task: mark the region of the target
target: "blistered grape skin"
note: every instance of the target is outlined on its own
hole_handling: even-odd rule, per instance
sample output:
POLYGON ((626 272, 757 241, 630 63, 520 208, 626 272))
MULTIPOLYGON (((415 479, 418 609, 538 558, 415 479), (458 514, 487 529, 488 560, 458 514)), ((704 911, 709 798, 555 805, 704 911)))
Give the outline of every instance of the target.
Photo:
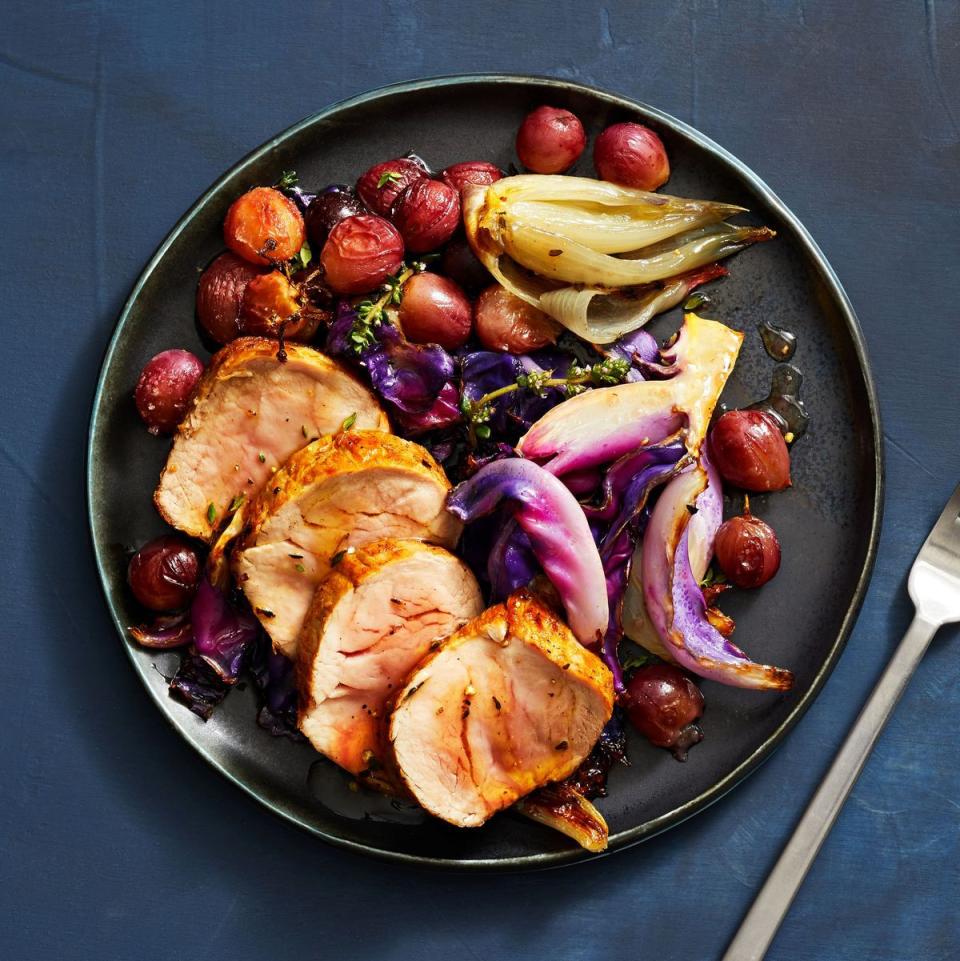
POLYGON ((366 214, 343 219, 333 228, 319 257, 325 273, 325 281, 335 293, 343 295, 357 294, 370 291, 382 284, 388 276, 397 272, 402 265, 404 252, 403 240, 396 228, 382 217, 366 214))
POLYGON ((459 192, 469 185, 489 185, 503 178, 503 172, 493 164, 486 161, 468 161, 452 165, 444 169, 441 173, 441 179, 447 184, 459 192))
POLYGON ((727 520, 720 526, 715 539, 715 552, 717 564, 728 580, 738 588, 757 588, 771 580, 779 570, 781 559, 781 548, 776 533, 765 521, 747 512, 727 520))
POLYGON ((586 135, 579 119, 569 110, 543 105, 526 116, 518 131, 516 139, 516 151, 521 163, 530 171, 541 174, 559 174, 570 168, 579 158, 586 146, 586 135))
POLYGON ((782 434, 773 418, 762 410, 729 410, 718 418, 711 431, 709 441, 712 460, 725 481, 752 492, 769 492, 781 490, 790 485, 790 454, 782 434))
POLYGON ((414 276, 404 286, 403 297, 399 310, 399 323, 406 337, 414 343, 435 343, 450 351, 458 350, 468 341, 472 328, 472 310, 470 302, 460 287, 448 278, 433 273, 422 273, 414 276))
POLYGON ((301 250, 305 237, 304 220, 296 204, 278 190, 270 187, 256 187, 239 197, 229 208, 224 224, 224 241, 237 255, 254 264, 267 265, 291 259, 301 250))
POLYGON ((201 566, 196 551, 187 543, 177 536, 165 535, 148 542, 135 553, 128 564, 127 577, 128 585, 139 603, 150 610, 160 612, 176 611, 184 608, 190 603, 197 588, 201 574, 201 566))
POLYGON ((654 191, 669 179, 670 167, 665 147, 657 134, 646 126, 634 123, 619 123, 606 128, 598 137, 594 145, 594 165, 600 179, 627 187, 649 191, 654 191))
POLYGON ((244 292, 248 283, 254 278, 259 276, 266 270, 248 262, 231 251, 227 251, 218 256, 204 271, 198 283, 196 298, 197 321, 203 332, 217 344, 224 345, 241 334, 239 321, 244 292))
POLYGON ((331 230, 341 221, 349 217, 365 213, 366 209, 351 187, 341 189, 328 189, 320 194, 312 201, 305 214, 305 221, 308 237, 315 250, 319 252, 325 244, 331 230))
POLYGON ((360 198, 369 210, 382 217, 388 217, 398 196, 413 183, 428 176, 427 172, 421 164, 409 158, 401 157, 374 165, 358 179, 356 189, 360 198))
POLYGON ((631 722, 652 744, 672 750, 679 759, 684 759, 688 748, 702 739, 702 734, 695 722, 703 715, 704 699, 699 688, 686 674, 674 665, 664 663, 641 666, 629 680, 621 700, 631 722))
POLYGON ((460 225, 460 199, 458 191, 443 182, 425 178, 417 181, 400 194, 393 206, 391 220, 402 236, 406 249, 412 253, 424 253, 435 250, 448 241, 460 225))
POLYGON ((173 433, 182 419, 198 382, 204 371, 204 364, 193 354, 183 349, 170 349, 155 355, 143 368, 134 391, 135 404, 150 433, 156 435, 173 433))
POLYGON ((477 337, 487 349, 518 354, 539 348, 555 341, 560 327, 546 314, 512 294, 498 284, 493 284, 485 289, 476 300, 474 307, 474 323, 477 337))

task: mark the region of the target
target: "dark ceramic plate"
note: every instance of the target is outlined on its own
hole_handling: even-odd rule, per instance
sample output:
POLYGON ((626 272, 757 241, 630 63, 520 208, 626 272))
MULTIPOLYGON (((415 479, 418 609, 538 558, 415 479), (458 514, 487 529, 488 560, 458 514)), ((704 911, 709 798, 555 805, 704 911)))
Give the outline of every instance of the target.
MULTIPOLYGON (((207 724, 167 697, 164 675, 172 673, 177 657, 140 650, 126 638, 124 627, 138 619, 123 584, 127 551, 165 530, 150 501, 168 446, 146 434, 130 398, 140 367, 155 353, 172 345, 204 353, 194 325, 194 294, 198 273, 222 247, 221 224, 229 203, 250 185, 274 182, 283 169, 296 169, 306 186, 353 180, 367 166, 413 148, 437 169, 457 161, 480 158, 510 165, 517 124, 529 109, 544 102, 568 107, 582 118, 591 137, 609 122, 638 119, 660 132, 672 162, 671 193, 736 202, 779 233, 778 239, 734 258, 731 277, 713 286, 708 314, 746 332, 744 348, 724 399, 735 406, 764 397, 774 364, 763 351, 755 326, 765 317, 786 325, 800 336, 795 361, 806 376, 803 395, 812 418, 809 432, 793 449, 793 486, 785 493, 753 499, 754 510, 773 524, 784 545, 783 569, 761 593, 740 593, 724 605, 737 620, 737 641, 757 658, 793 669, 797 686, 786 696, 741 691, 706 682, 705 739, 682 765, 636 738, 631 746, 632 767, 614 770, 608 797, 598 803, 610 825, 610 850, 620 849, 679 823, 722 796, 766 758, 811 703, 835 664, 856 617, 872 566, 882 508, 882 467, 878 410, 862 338, 854 313, 830 266, 800 223, 753 173, 697 131, 640 103, 562 81, 508 76, 471 76, 399 84, 341 103, 287 130, 254 152, 221 178, 179 222, 146 267, 123 311, 105 358, 91 420, 88 469, 90 523, 96 556, 111 613, 139 677, 172 726, 215 767, 271 810, 334 844, 383 857, 442 866, 497 868, 547 867, 586 857, 565 838, 508 812, 479 830, 457 830, 390 802, 351 793, 343 776, 309 747, 270 737, 255 725, 253 691, 235 691, 207 724)), ((657 319, 652 331, 662 338, 679 326, 679 310, 657 319)), ((579 166, 590 176, 588 153, 579 166)))

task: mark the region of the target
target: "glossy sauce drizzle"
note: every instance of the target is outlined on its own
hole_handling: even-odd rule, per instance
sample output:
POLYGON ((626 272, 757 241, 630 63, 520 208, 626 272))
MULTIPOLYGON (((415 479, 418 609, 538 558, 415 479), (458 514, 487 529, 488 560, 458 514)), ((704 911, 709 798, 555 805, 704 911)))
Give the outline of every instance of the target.
POLYGON ((789 361, 794 355, 797 344, 797 338, 795 334, 785 328, 779 327, 767 321, 763 321, 757 326, 765 349, 769 356, 775 360, 782 361, 789 361))

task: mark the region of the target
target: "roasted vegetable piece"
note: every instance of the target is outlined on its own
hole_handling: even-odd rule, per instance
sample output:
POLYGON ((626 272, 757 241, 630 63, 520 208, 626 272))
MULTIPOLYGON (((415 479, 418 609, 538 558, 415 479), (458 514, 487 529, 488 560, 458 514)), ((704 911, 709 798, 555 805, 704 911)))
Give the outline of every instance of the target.
POLYGON ((722 224, 724 218, 743 210, 732 205, 665 196, 580 177, 523 175, 504 179, 489 187, 469 186, 464 190, 463 205, 467 236, 477 256, 501 285, 593 343, 608 343, 646 323, 656 312, 676 303, 679 276, 722 259, 748 245, 775 236, 769 229, 722 224))
POLYGON ((576 637, 587 646, 597 645, 608 627, 608 611, 603 567, 586 518, 574 496, 558 479, 527 459, 505 459, 486 464, 473 477, 457 486, 447 498, 447 510, 466 523, 489 514, 504 501, 513 502, 515 519, 530 541, 531 549, 557 591, 565 609, 568 622, 576 637))
POLYGON ((738 687, 783 691, 792 687, 793 675, 789 670, 756 663, 716 629, 707 616, 703 592, 693 570, 689 544, 691 508, 706 485, 706 474, 701 468, 677 476, 666 486, 657 502, 644 535, 643 548, 643 587, 647 613, 665 648, 677 664, 700 676, 738 687))

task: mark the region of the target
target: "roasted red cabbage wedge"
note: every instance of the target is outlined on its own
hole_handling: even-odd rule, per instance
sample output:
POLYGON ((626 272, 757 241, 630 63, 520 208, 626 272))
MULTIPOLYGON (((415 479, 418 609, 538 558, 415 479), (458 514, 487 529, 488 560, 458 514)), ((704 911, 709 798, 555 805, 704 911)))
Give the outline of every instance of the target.
POLYGON ((664 648, 679 665, 703 677, 736 687, 784 691, 792 687, 793 675, 789 670, 756 663, 718 631, 709 620, 701 587, 693 569, 690 546, 692 516, 689 508, 695 505, 707 486, 707 474, 701 467, 674 477, 664 489, 653 511, 644 536, 642 562, 643 589, 647 612, 664 648))
POLYGON ((683 297, 681 275, 720 260, 753 243, 774 237, 768 228, 736 226, 723 221, 744 209, 733 205, 660 195, 587 178, 563 176, 522 175, 503 179, 490 186, 472 186, 465 189, 463 205, 467 236, 477 256, 500 284, 520 298, 540 308, 576 334, 594 343, 608 343, 639 327, 683 297))
POLYGON ((720 323, 687 313, 677 342, 672 349, 677 374, 668 380, 630 382, 616 386, 595 389, 573 397, 549 411, 521 438, 517 448, 525 457, 541 462, 548 471, 557 475, 610 462, 637 448, 659 442, 686 427, 685 441, 690 455, 698 457, 715 404, 736 361, 744 335, 720 323))

